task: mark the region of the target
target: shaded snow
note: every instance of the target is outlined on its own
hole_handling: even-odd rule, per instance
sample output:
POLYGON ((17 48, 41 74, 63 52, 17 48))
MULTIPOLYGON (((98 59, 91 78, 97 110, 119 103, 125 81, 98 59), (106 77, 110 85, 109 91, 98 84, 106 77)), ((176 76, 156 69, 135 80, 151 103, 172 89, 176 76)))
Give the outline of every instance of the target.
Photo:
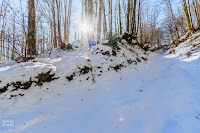
POLYGON ((7 62, 0 62, 0 68, 9 66, 13 65, 17 63, 16 61, 9 61, 7 62))

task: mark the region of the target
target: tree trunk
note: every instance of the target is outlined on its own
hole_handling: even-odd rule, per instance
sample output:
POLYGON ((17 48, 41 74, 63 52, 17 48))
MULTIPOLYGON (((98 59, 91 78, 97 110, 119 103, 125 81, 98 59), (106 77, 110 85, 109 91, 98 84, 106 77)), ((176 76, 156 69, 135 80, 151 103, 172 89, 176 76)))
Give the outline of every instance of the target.
POLYGON ((136 35, 136 6, 137 2, 136 4, 137 0, 134 0, 134 6, 133 10, 132 23, 133 27, 132 28, 132 32, 131 30, 132 34, 136 35))
POLYGON ((28 54, 32 56, 32 55, 36 55, 37 54, 36 47, 36 36, 35 21, 35 13, 34 0, 29 0, 28 3, 28 54))
MULTIPOLYGON (((84 0, 82 0, 82 23, 84 23, 84 0)), ((83 31, 81 31, 81 38, 83 41, 83 31)))
POLYGON ((119 32, 121 36, 122 34, 122 26, 121 13, 121 7, 120 0, 119 1, 119 32))
POLYGON ((111 27, 113 27, 112 23, 113 25, 112 20, 113 20, 112 17, 112 0, 109 2, 111 2, 110 5, 111 12, 110 15, 110 21, 111 19, 110 24, 111 22, 110 27, 111 25, 110 30, 110 36, 112 37, 113 28, 111 27))
POLYGON ((72 0, 69 0, 68 14, 67 21, 67 40, 65 41, 69 42, 70 26, 71 18, 71 12, 72 4, 72 0))
POLYGON ((99 0, 99 15, 97 27, 97 43, 100 43, 101 36, 101 32, 102 18, 102 12, 103 0, 99 0))
POLYGON ((56 0, 57 10, 57 23, 58 27, 57 25, 58 37, 58 45, 61 46, 62 44, 61 31, 61 25, 60 21, 61 23, 60 18, 60 8, 61 4, 60 6, 60 0, 56 0))
POLYGON ((194 32, 194 27, 191 13, 190 6, 190 0, 188 0, 188 11, 190 19, 190 21, 192 28, 192 32, 194 32))
POLYGON ((129 22, 130 14, 130 2, 132 1, 128 0, 128 4, 127 13, 127 22, 126 27, 127 27, 126 31, 129 32, 130 28, 129 29, 130 21, 129 22))
POLYGON ((138 32, 140 24, 141 11, 141 1, 139 0, 138 11, 138 21, 136 33, 138 34, 138 32))
MULTIPOLYGON (((90 27, 93 27, 93 0, 88 0, 88 22, 90 27)), ((91 29, 91 31, 89 31, 88 36, 89 41, 90 39, 93 40, 94 40, 94 33, 91 29)))
POLYGON ((185 13, 185 17, 187 22, 188 30, 193 32, 193 27, 190 20, 190 16, 188 10, 187 3, 186 5, 186 0, 183 0, 183 4, 182 4, 184 15, 185 13))
POLYGON ((13 44, 12 53, 11 60, 14 60, 15 56, 15 14, 13 12, 13 44))
POLYGON ((67 0, 65 0, 64 3, 64 14, 65 12, 64 17, 64 43, 67 43, 67 16, 68 18, 67 11, 67 0))
POLYGON ((107 30, 107 24, 106 17, 105 6, 104 5, 106 4, 103 4, 103 9, 104 17, 103 24, 103 28, 104 40, 106 38, 107 30))
POLYGON ((200 27, 200 13, 199 15, 200 11, 199 13, 199 7, 200 7, 197 0, 194 1, 194 0, 193 1, 194 11, 197 22, 197 26, 200 27))
POLYGON ((56 13, 55 9, 56 11, 55 7, 56 9, 55 4, 55 0, 53 0, 52 4, 52 8, 53 20, 54 36, 53 40, 54 44, 54 48, 57 48, 57 36, 56 23, 56 13))

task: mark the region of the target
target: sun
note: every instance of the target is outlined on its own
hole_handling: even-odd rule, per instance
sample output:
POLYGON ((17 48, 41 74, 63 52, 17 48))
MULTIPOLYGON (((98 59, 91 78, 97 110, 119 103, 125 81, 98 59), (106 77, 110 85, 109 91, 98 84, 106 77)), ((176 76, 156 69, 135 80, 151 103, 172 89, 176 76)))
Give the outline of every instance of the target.
POLYGON ((82 24, 80 24, 79 28, 82 32, 86 33, 89 32, 90 28, 89 25, 88 25, 84 23, 82 24))

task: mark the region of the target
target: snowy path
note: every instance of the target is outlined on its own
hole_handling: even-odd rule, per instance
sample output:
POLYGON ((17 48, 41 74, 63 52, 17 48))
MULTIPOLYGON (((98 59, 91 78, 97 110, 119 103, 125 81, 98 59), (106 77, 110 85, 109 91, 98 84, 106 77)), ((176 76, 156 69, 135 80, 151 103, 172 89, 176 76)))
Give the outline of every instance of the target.
POLYGON ((16 132, 25 133, 199 133, 200 129, 200 60, 196 60, 195 62, 183 62, 173 59, 167 59, 160 56, 156 56, 151 59, 151 63, 142 68, 138 71, 134 69, 130 70, 127 69, 122 71, 113 78, 111 80, 111 75, 105 75, 107 78, 89 87, 89 83, 81 86, 73 84, 74 88, 70 88, 60 89, 60 91, 52 90, 49 91, 50 98, 39 99, 34 105, 17 106, 24 102, 17 102, 9 109, 0 112, 2 118, 15 118, 16 124, 16 132))

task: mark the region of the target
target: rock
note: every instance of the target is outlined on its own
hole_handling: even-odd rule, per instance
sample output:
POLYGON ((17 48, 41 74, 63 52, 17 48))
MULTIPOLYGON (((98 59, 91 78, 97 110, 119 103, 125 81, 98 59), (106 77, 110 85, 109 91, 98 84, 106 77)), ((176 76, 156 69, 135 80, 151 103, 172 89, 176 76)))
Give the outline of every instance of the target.
POLYGON ((117 56, 117 52, 114 50, 112 50, 112 54, 113 56, 117 56))
POLYGON ((129 44, 134 44, 138 44, 137 41, 132 41, 135 40, 137 39, 137 37, 132 35, 133 34, 128 33, 124 33, 122 37, 122 39, 126 40, 129 44), (133 43, 133 42, 134 42, 135 43, 133 43))
POLYGON ((21 89, 26 90, 30 88, 32 84, 32 81, 30 77, 30 80, 26 82, 24 82, 21 88, 21 89))
POLYGON ((88 73, 93 70, 91 69, 93 68, 91 68, 87 66, 82 67, 84 68, 79 68, 80 70, 80 75, 83 75, 88 73))
POLYGON ((16 97, 18 95, 11 95, 11 97, 16 97))
POLYGON ((6 86, 2 88, 0 88, 0 94, 6 92, 9 86, 8 84, 7 86, 6 86))
POLYGON ((108 42, 109 43, 102 44, 105 45, 106 45, 112 48, 112 53, 115 53, 111 55, 116 56, 117 49, 118 50, 122 49, 118 46, 118 43, 120 39, 120 38, 115 37, 111 37, 108 42))
POLYGON ((123 67, 125 66, 121 64, 118 65, 114 66, 113 68, 116 72, 122 68, 123 67))
POLYGON ((133 63, 134 62, 136 62, 131 59, 130 59, 128 60, 127 61, 129 65, 133 63))
POLYGON ((99 66, 96 68, 100 69, 103 67, 99 66))
POLYGON ((108 51, 104 52, 101 53, 104 55, 110 56, 110 52, 108 51))
POLYGON ((69 81, 73 80, 73 77, 75 76, 71 75, 66 77, 69 81))
POLYGON ((71 44, 69 42, 67 45, 64 43, 63 43, 60 48, 63 50, 69 50, 67 51, 72 50, 73 50, 73 48, 71 44))
POLYGON ((18 95, 23 96, 25 95, 20 93, 20 94, 18 95))

